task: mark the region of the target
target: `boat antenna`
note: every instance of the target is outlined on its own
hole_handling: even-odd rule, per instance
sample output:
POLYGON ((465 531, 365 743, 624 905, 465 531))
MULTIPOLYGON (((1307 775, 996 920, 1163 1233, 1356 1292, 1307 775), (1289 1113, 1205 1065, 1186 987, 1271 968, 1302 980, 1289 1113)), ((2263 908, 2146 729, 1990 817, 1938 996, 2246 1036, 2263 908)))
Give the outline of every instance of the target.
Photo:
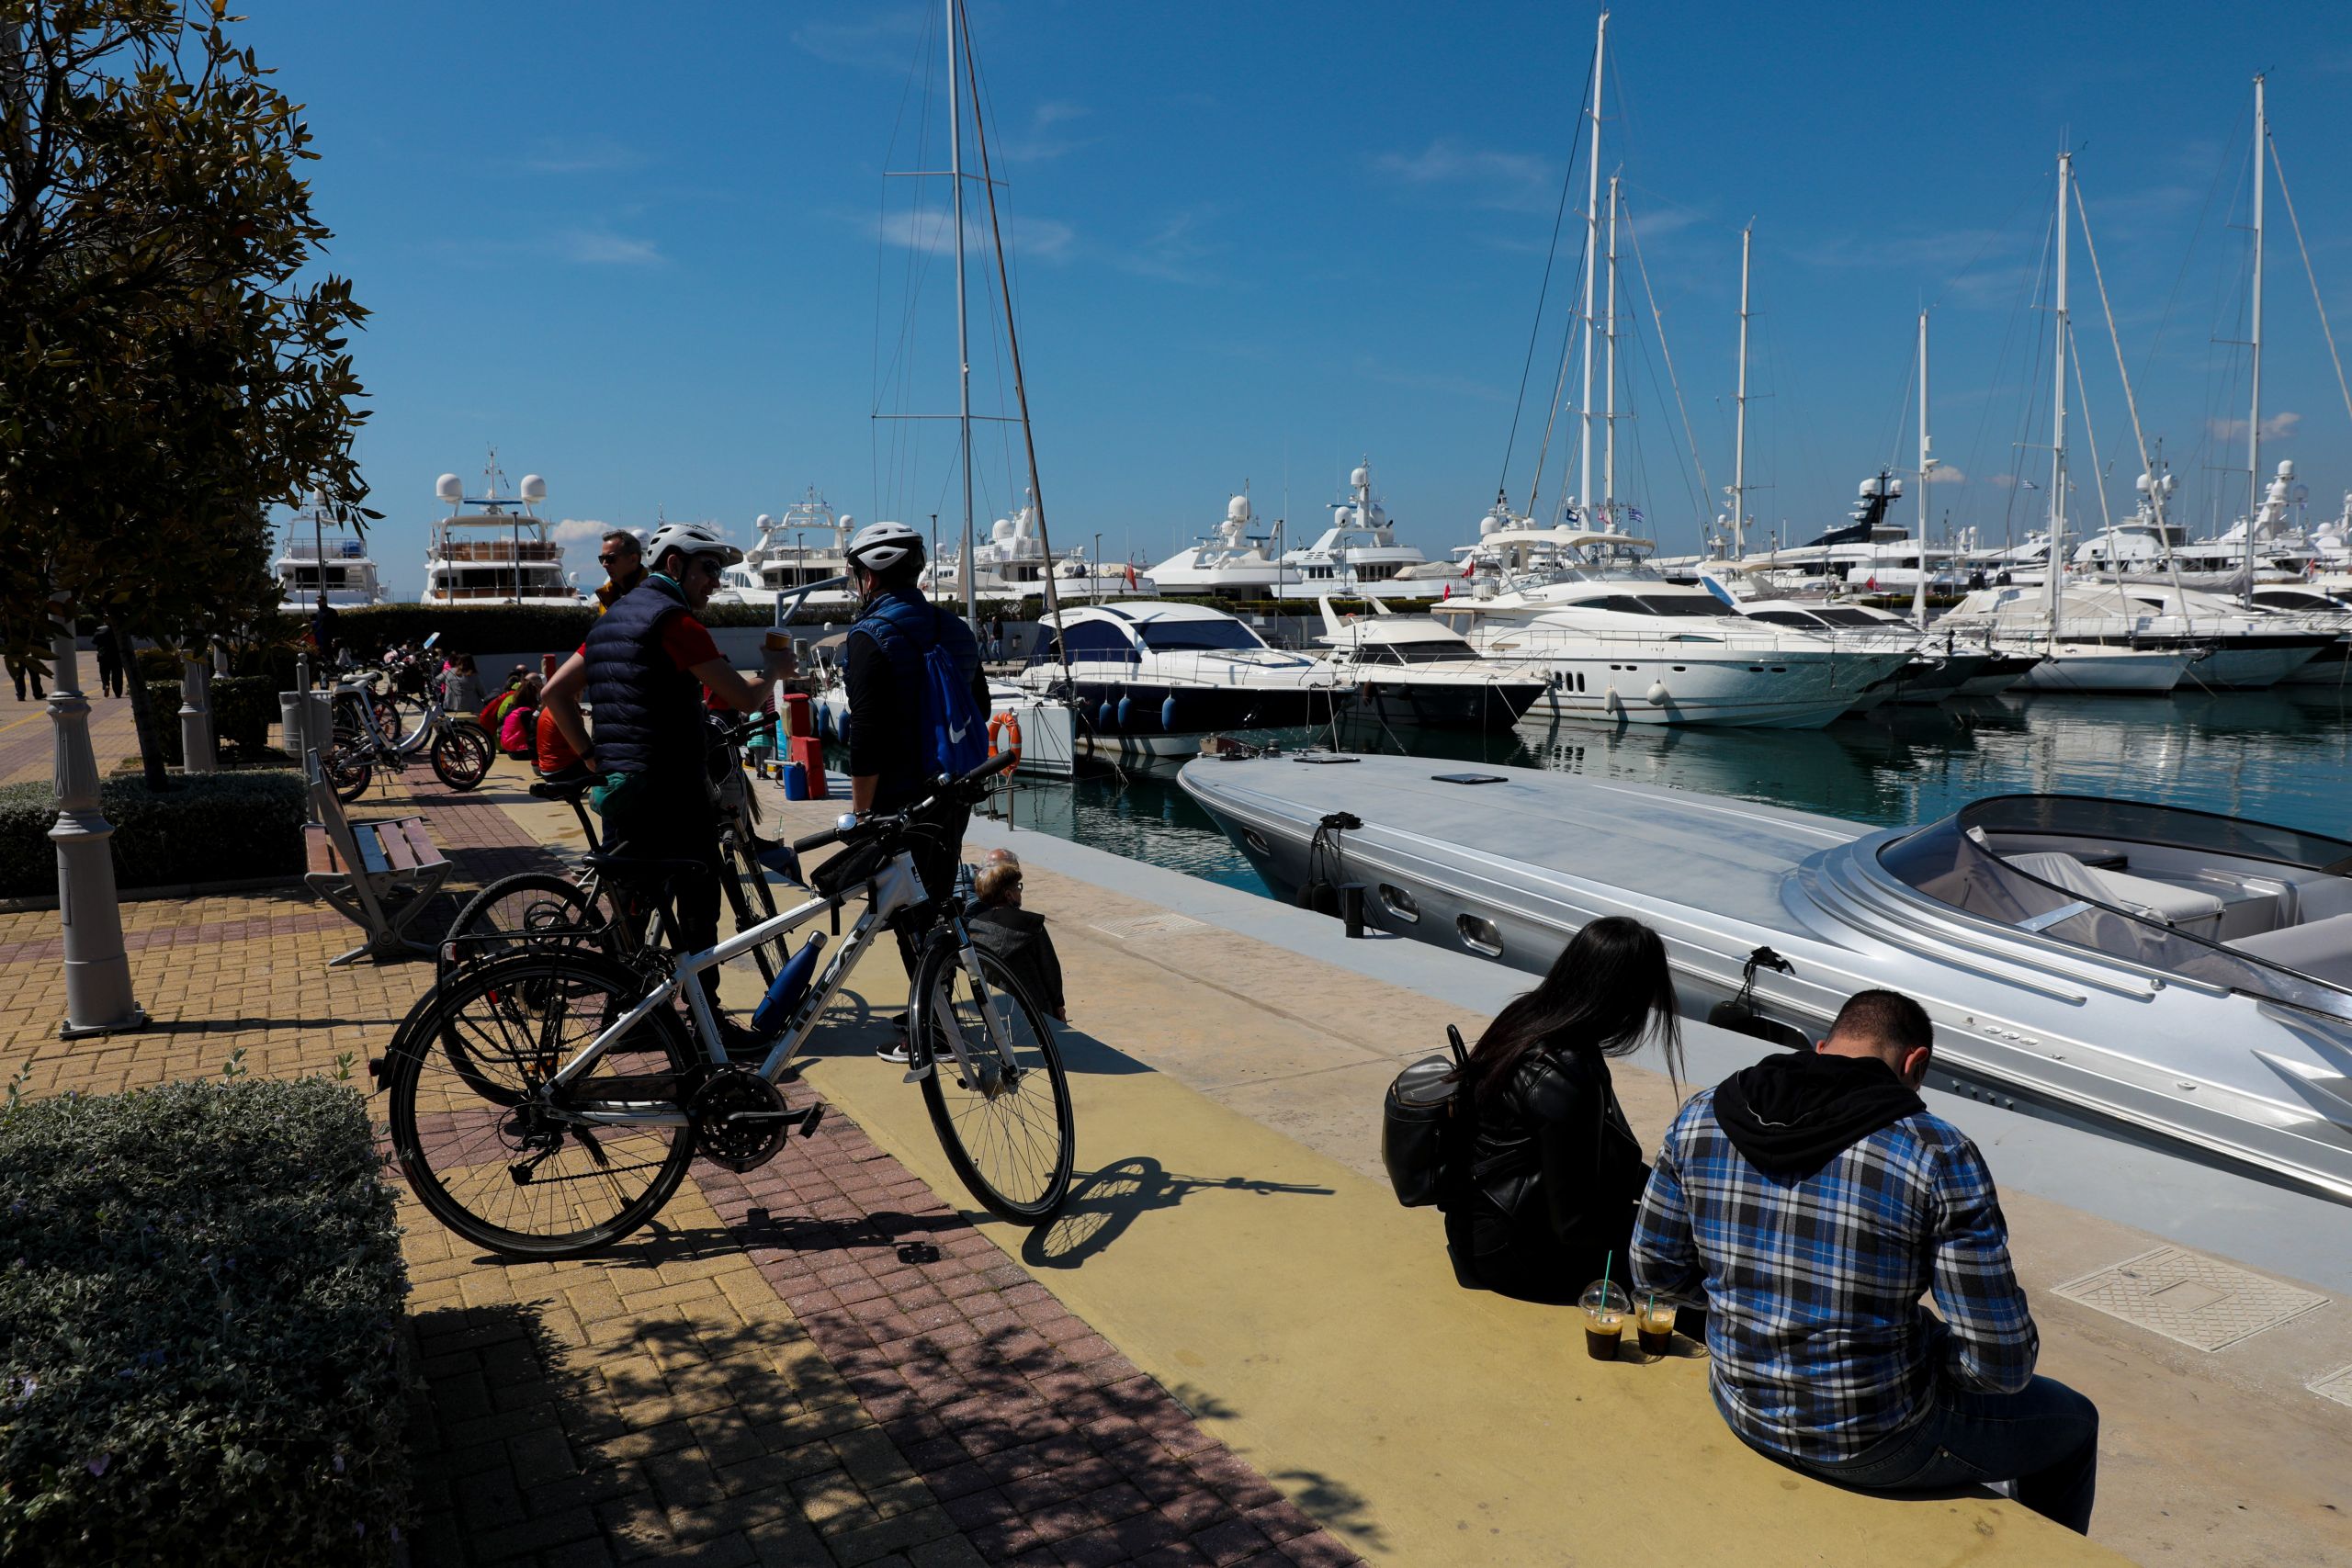
POLYGON ((1589 148, 1589 183, 1583 295, 1584 336, 1581 365, 1581 389, 1579 407, 1578 504, 1589 527, 1592 501, 1592 325, 1595 304, 1596 265, 1599 259, 1600 144, 1608 12, 1604 10, 1600 17, 1597 29, 1590 107, 1592 131, 1589 148))
MULTIPOLYGON (((1012 379, 1023 439, 1033 513, 1046 567, 1042 579, 1046 607, 1056 627, 1054 641, 1062 669, 1064 688, 1075 716, 1077 701, 1052 564, 1054 558, 1047 528, 1019 343, 983 117, 980 113, 976 65, 967 24, 962 30, 964 65, 973 92, 975 130, 1004 313, 1012 379)), ((969 585, 970 544, 968 443, 967 439, 967 581, 969 585)), ((948 0, 952 9, 961 11, 960 0, 948 0)))
POLYGON ((1742 230, 1737 376, 1736 397, 1735 468, 1731 497, 1734 559, 1744 558, 1746 416, 1749 326, 1749 281, 1753 220, 1742 230))
POLYGON ((1918 407, 1918 546, 1913 609, 1914 626, 1924 633, 1928 625, 1927 607, 1928 501, 1928 492, 1935 459, 1931 457, 1928 415, 1928 312, 1923 309, 1918 315, 1919 402, 1918 407))
POLYGON ((2249 501, 2245 530, 2245 563, 2240 602, 2250 609, 2256 559, 2255 540, 2256 521, 2261 511, 2264 484, 2260 463, 2261 434, 2264 240, 2265 197, 2267 181, 2263 154, 2267 140, 2265 74, 2254 77, 2254 176, 2252 197, 2252 240, 2250 332, 2250 369, 2251 400, 2248 426, 2249 476, 2249 501))
POLYGON ((2071 152, 2062 151, 2058 157, 2054 292, 2052 483, 2045 573, 2045 604, 2049 622, 2048 640, 2055 648, 2064 571, 2064 548, 2066 478, 2066 377, 2069 334, 2068 304, 2068 204, 2072 174, 2071 152))

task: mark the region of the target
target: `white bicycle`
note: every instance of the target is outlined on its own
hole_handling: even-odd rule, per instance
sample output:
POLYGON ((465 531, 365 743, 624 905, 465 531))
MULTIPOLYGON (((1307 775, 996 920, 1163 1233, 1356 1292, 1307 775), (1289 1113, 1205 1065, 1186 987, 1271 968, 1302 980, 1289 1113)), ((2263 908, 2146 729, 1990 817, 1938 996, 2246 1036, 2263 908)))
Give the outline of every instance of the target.
MULTIPOLYGON (((880 931, 898 920, 923 923, 909 1010, 910 1083, 918 1083, 951 1167, 986 1210, 1017 1224, 1043 1224, 1061 1208, 1070 1188, 1075 1124, 1065 1069, 1047 1019, 998 959, 972 944, 960 898, 928 899, 910 849, 953 807, 975 804, 1017 755, 1007 751, 896 816, 850 819, 793 845, 799 854, 839 843, 842 852, 811 874, 817 896, 704 951, 674 957, 646 946, 628 959, 605 955, 571 927, 537 931, 517 952, 513 932, 498 934, 486 959, 457 962, 409 1013, 374 1068, 390 1092, 392 1146, 418 1199, 441 1223, 475 1244, 507 1256, 549 1259, 594 1252, 632 1233, 662 1210, 696 1155, 740 1172, 772 1159, 794 1128, 812 1134, 824 1107, 788 1108, 780 1089, 821 1017, 880 931), (820 974, 825 933, 814 933, 778 974, 752 1022, 771 1043, 758 1064, 729 1059, 702 976, 715 966, 829 917, 863 894, 865 908, 820 974)), ((661 887, 699 869, 692 863, 598 856, 607 878, 661 887)))

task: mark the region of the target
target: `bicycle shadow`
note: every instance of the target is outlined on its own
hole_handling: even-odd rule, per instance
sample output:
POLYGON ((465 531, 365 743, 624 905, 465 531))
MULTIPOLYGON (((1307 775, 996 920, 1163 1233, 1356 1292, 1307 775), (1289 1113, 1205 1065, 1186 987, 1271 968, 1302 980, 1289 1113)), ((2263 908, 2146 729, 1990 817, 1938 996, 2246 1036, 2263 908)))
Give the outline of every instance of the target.
MULTIPOLYGON (((898 1018, 905 1011, 903 1002, 880 1003, 845 986, 832 1001, 820 1025, 799 1053, 802 1058, 853 1056, 871 1051, 899 1033, 898 1018)), ((1069 1073, 1094 1076, 1125 1076, 1148 1074, 1157 1070, 1084 1031, 1057 1021, 1050 1026, 1069 1073)))
POLYGON ((1241 1176, 1211 1179, 1170 1172, 1150 1156, 1131 1156, 1102 1167, 1076 1180, 1061 1213, 1048 1226, 1030 1232, 1021 1247, 1023 1261, 1034 1268, 1071 1269, 1109 1247, 1144 1214, 1175 1208, 1190 1196, 1205 1192, 1242 1192, 1263 1196, 1331 1196, 1334 1188, 1272 1181, 1241 1176))

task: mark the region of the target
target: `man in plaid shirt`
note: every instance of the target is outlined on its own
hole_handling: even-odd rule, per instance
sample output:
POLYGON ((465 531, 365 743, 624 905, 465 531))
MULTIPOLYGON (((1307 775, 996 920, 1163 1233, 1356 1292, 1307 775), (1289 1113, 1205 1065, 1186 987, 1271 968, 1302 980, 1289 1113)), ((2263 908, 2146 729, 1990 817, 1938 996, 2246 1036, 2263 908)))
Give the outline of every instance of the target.
POLYGON ((1995 1184, 1976 1147, 1917 1098, 1932 1050, 1932 1025, 1916 1001, 1884 990, 1851 997, 1816 1053, 1775 1055, 1691 1098, 1668 1130, 1639 1211, 1632 1252, 1637 1287, 1708 1305, 1712 1394, 1734 1432, 1768 1456, 1826 1479, 1866 1490, 1904 1491, 2013 1480, 2018 1501, 2079 1532, 2086 1531, 2094 1500, 2098 1414, 2090 1400, 2034 1371, 2039 1337, 2012 1268, 1995 1184), (1940 1318, 1919 1299, 1931 1290, 1940 1318))

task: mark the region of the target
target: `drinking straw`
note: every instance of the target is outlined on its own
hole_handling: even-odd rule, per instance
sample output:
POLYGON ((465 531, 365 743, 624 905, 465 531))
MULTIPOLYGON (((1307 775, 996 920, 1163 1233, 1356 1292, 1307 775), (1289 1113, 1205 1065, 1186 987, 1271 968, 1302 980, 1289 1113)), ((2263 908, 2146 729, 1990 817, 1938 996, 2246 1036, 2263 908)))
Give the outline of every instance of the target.
POLYGON ((1601 1312, 1606 1313, 1606 1303, 1611 1268, 1613 1264, 1613 1250, 1604 1254, 1604 1273, 1600 1303, 1601 1312))

